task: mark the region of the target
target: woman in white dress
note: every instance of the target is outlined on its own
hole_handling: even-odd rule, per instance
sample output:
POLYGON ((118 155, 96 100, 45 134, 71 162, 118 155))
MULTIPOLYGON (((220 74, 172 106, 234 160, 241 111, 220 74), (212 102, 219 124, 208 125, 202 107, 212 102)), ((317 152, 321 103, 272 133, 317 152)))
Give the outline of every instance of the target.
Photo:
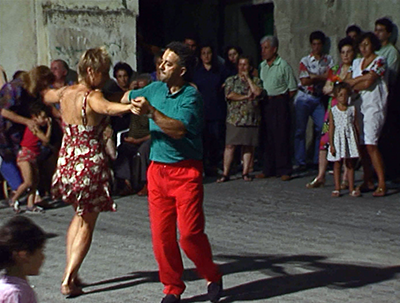
POLYGON ((385 58, 374 54, 381 46, 377 37, 371 32, 367 32, 362 35, 360 41, 359 48, 363 58, 357 59, 353 61, 352 70, 346 82, 350 84, 354 90, 359 92, 359 97, 355 102, 359 119, 360 131, 360 150, 364 173, 363 182, 359 187, 361 192, 371 191, 374 190, 373 176, 373 172, 371 168, 371 163, 374 168, 378 178, 378 186, 372 196, 379 197, 384 196, 387 190, 385 182, 384 167, 381 154, 377 146, 379 137, 385 120, 388 89, 384 78, 386 70, 386 63, 385 58))

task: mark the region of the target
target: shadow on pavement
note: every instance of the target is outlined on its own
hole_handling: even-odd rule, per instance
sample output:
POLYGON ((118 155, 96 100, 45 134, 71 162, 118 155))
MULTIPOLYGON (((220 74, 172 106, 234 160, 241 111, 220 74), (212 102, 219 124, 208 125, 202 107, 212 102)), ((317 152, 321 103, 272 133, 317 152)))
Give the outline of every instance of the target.
MULTIPOLYGON (((368 266, 327 262, 327 256, 309 255, 281 256, 276 255, 245 256, 233 255, 215 255, 216 260, 227 261, 219 266, 224 276, 242 272, 258 272, 269 277, 235 286, 224 290, 220 303, 260 300, 320 287, 326 287, 338 289, 355 288, 396 278, 396 274, 400 273, 400 266, 386 267, 368 266), (306 273, 292 274, 288 273, 286 269, 301 271, 307 271, 306 273)), ((84 288, 115 284, 86 291, 84 295, 132 287, 144 283, 152 283, 159 282, 157 270, 147 272, 133 272, 127 275, 84 285, 84 288)), ((193 269, 186 269, 183 275, 184 281, 192 281, 200 279, 193 269)), ((182 303, 201 302, 208 301, 206 294, 180 300, 182 303)))
MULTIPOLYGON (((323 287, 327 287, 339 289, 355 288, 396 278, 396 274, 400 272, 400 266, 388 267, 378 267, 324 262, 328 257, 320 256, 309 256, 305 255, 291 256, 256 256, 250 257, 230 255, 219 255, 218 257, 224 259, 233 260, 220 266, 225 276, 231 273, 254 271, 258 271, 271 277, 246 283, 230 288, 224 290, 220 303, 260 300, 314 288, 323 287), (296 274, 290 274, 286 272, 285 267, 289 267, 291 264, 311 272, 296 274)), ((185 299, 180 302, 184 303, 208 301, 206 294, 185 299)))

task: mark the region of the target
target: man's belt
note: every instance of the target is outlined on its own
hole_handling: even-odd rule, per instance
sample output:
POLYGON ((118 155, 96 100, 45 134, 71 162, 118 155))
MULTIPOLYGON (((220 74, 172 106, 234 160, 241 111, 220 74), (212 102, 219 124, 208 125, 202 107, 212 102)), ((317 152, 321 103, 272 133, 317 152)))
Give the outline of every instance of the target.
POLYGON ((316 97, 321 97, 321 94, 317 94, 309 91, 305 89, 301 86, 299 86, 299 90, 306 94, 316 97))

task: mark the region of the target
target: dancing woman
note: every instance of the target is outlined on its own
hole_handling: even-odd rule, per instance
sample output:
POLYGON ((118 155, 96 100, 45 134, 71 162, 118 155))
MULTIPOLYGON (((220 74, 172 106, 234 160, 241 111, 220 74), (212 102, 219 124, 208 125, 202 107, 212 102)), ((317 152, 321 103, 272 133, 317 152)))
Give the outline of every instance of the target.
POLYGON ((67 233, 66 244, 66 266, 61 286, 62 295, 71 296, 78 295, 83 292, 79 286, 78 271, 90 247, 95 224, 100 212, 105 211, 115 211, 116 207, 110 195, 109 176, 110 174, 104 149, 103 131, 107 124, 106 115, 116 115, 129 112, 131 108, 130 104, 113 103, 104 99, 102 94, 98 89, 102 87, 108 78, 111 59, 104 48, 96 48, 87 50, 82 56, 78 66, 80 84, 55 90, 48 90, 44 95, 45 102, 60 103, 64 134, 62 146, 60 150, 56 173, 53 177, 53 196, 62 198, 65 202, 73 205, 75 212, 67 233))

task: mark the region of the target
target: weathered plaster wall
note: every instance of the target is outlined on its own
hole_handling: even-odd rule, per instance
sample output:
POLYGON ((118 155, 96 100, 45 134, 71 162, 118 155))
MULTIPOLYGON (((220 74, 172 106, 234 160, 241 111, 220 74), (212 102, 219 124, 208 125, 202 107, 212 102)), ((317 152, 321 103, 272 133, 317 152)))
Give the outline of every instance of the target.
POLYGON ((60 58, 69 63, 71 67, 75 68, 80 56, 85 49, 98 46, 106 46, 114 62, 122 60, 127 62, 136 68, 136 20, 138 13, 138 0, 88 0, 84 1, 76 0, 2 0, 0 14, 0 63, 5 69, 10 78, 15 70, 22 69, 27 70, 38 64, 48 65, 52 60, 60 58))
POLYGON ((337 48, 337 44, 341 38, 345 37, 345 29, 352 24, 357 24, 365 31, 374 31, 374 23, 376 19, 386 16, 390 18, 395 24, 400 26, 400 1, 396 0, 274 0, 274 14, 276 33, 280 41, 280 53, 282 57, 286 59, 297 73, 298 64, 301 58, 309 53, 310 50, 308 37, 310 33, 315 30, 322 30, 330 39, 330 47, 329 52, 335 59, 337 63, 339 59, 337 48))

